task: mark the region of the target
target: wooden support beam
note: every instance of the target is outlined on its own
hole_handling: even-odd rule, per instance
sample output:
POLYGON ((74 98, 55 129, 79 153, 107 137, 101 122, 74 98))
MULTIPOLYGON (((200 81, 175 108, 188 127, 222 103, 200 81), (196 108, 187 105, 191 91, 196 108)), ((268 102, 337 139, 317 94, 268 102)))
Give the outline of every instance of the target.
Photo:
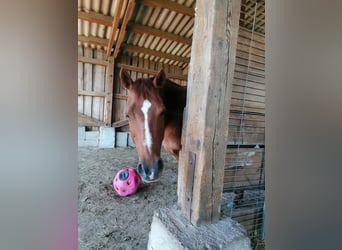
POLYGON ((92 11, 88 13, 83 11, 78 11, 78 19, 79 19, 95 23, 100 24, 102 24, 106 26, 111 26, 113 21, 113 17, 104 15, 101 14, 96 12, 92 12, 92 11))
POLYGON ((78 37, 78 41, 85 43, 98 45, 101 46, 106 47, 108 43, 108 39, 98 38, 100 37, 88 36, 89 37, 80 35, 78 37))
MULTIPOLYGON (((138 67, 121 63, 116 63, 116 67, 120 68, 124 68, 127 70, 129 70, 137 72, 151 75, 155 75, 158 71, 157 70, 153 70, 145 68, 138 67)), ((177 75, 169 73, 166 73, 167 78, 173 79, 184 80, 186 81, 187 80, 187 76, 181 75, 177 75)))
POLYGON ((120 94, 114 94, 114 99, 123 100, 127 100, 128 96, 120 94))
POLYGON ((102 60, 91 58, 80 56, 78 56, 78 62, 88 63, 97 65, 106 66, 107 66, 108 62, 104 60, 102 60))
POLYGON ((126 27, 129 19, 132 13, 135 2, 135 0, 129 0, 125 14, 121 25, 119 34, 115 47, 113 56, 114 58, 114 60, 117 56, 126 31, 126 27))
POLYGON ((109 40, 107 44, 107 48, 106 59, 110 56, 112 47, 114 43, 115 37, 119 23, 123 4, 124 1, 122 0, 118 0, 117 2, 117 6, 115 14, 113 19, 110 36, 109 40))
POLYGON ((167 0, 138 0, 137 2, 144 5, 152 7, 156 7, 168 9, 172 11, 193 17, 194 17, 194 11, 193 9, 177 3, 167 0))
POLYGON ((127 30, 131 32, 133 32, 141 34, 147 34, 163 38, 185 44, 190 45, 192 44, 192 39, 184 37, 167 32, 157 29, 151 27, 133 23, 129 23, 127 26, 127 30))
POLYGON ((113 89, 114 69, 114 62, 113 58, 109 58, 107 66, 106 75, 105 89, 106 97, 105 95, 104 110, 104 121, 107 126, 110 126, 112 122, 111 120, 112 118, 112 109, 113 89))
POLYGON ((105 92, 101 92, 89 91, 80 90, 79 92, 78 90, 78 95, 84 96, 105 97, 106 95, 106 93, 105 92))
POLYGON ((188 96, 183 127, 182 146, 178 171, 178 203, 184 215, 188 217, 193 225, 199 225, 218 222, 220 216, 221 200, 222 196, 224 172, 226 143, 228 136, 229 109, 232 89, 238 33, 240 8, 240 0, 214 0, 210 1, 202 0, 196 0, 196 13, 194 31, 194 40, 192 49, 188 85, 188 96))
POLYGON ((81 113, 78 113, 78 126, 93 126, 95 127, 100 126, 104 126, 105 124, 105 123, 94 118, 93 118, 81 113))
POLYGON ((112 127, 116 128, 121 127, 127 125, 128 125, 129 121, 126 119, 124 120, 118 121, 113 123, 112 126, 112 127))
POLYGON ((130 45, 125 44, 125 45, 122 46, 122 49, 126 51, 131 52, 141 53, 154 56, 179 62, 185 63, 189 63, 190 59, 191 58, 186 58, 179 56, 174 55, 167 53, 162 52, 149 49, 141 47, 130 45))

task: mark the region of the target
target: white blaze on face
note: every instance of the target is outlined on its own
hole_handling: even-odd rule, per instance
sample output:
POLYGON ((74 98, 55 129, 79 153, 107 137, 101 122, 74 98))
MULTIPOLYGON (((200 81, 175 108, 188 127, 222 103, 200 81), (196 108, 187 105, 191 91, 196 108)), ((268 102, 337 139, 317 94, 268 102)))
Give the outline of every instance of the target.
POLYGON ((151 135, 149 126, 148 121, 148 111, 151 106, 151 104, 148 100, 144 100, 143 104, 141 109, 144 115, 144 131, 145 139, 144 143, 145 145, 151 153, 152 140, 152 136, 151 135))

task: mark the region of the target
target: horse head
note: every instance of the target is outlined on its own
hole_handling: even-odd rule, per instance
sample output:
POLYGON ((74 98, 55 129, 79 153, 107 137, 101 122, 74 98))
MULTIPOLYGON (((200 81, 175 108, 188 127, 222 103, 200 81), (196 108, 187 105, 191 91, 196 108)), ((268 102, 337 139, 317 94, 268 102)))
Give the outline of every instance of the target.
POLYGON ((126 70, 122 68, 119 75, 121 85, 129 91, 127 102, 127 106, 126 115, 129 120, 129 126, 133 142, 135 143, 139 158, 139 162, 137 166, 137 170, 144 182, 152 182, 158 180, 163 169, 163 162, 160 156, 161 147, 164 135, 165 119, 164 121, 165 107, 159 90, 165 85, 166 77, 162 68, 153 78, 138 78, 134 82, 126 70))

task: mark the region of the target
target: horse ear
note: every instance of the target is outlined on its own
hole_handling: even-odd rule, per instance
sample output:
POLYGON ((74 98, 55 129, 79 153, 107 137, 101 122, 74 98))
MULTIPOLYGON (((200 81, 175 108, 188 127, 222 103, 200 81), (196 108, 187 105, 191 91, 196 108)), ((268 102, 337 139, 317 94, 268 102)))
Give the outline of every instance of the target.
POLYGON ((164 71, 165 70, 161 69, 160 70, 156 75, 153 80, 153 84, 155 88, 159 88, 162 87, 166 80, 166 76, 164 71))
POLYGON ((120 82, 122 86, 123 87, 127 89, 129 89, 130 85, 134 84, 133 83, 133 81, 127 71, 123 68, 122 67, 119 74, 120 82))

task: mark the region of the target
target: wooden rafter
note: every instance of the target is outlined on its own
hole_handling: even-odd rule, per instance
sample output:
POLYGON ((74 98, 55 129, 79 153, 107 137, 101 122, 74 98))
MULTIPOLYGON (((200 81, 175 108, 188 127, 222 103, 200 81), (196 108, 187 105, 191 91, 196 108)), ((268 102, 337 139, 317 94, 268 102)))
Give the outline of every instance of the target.
POLYGON ((135 0, 129 0, 127 8, 123 19, 119 34, 115 47, 114 52, 114 56, 113 54, 114 59, 116 58, 120 48, 121 44, 123 40, 126 29, 127 24, 130 17, 132 13, 135 2, 135 0))
POLYGON ((89 37, 80 35, 78 37, 78 41, 85 43, 93 44, 106 47, 108 43, 108 39, 105 39, 92 36, 87 36, 89 37))
POLYGON ((80 56, 78 56, 78 62, 88 63, 97 65, 106 66, 107 66, 107 61, 98 59, 91 58, 80 56))
POLYGON ((137 3, 152 7, 158 7, 167 9, 186 15, 193 17, 194 17, 194 11, 193 9, 177 3, 167 0, 137 0, 137 3))
POLYGON ((176 61, 184 63, 189 63, 190 59, 191 58, 187 58, 166 53, 145 48, 131 45, 129 45, 126 44, 122 46, 123 50, 131 52, 141 53, 158 57, 162 58, 176 61))
POLYGON ((120 18, 121 13, 123 4, 123 0, 118 0, 118 4, 117 7, 116 12, 113 19, 111 32, 110 36, 109 41, 107 44, 107 49, 106 58, 108 58, 110 56, 112 47, 113 47, 115 37, 120 18))
POLYGON ((174 41, 185 44, 190 45, 192 44, 192 39, 184 37, 167 32, 157 29, 151 27, 133 23, 131 23, 127 25, 127 29, 128 31, 137 33, 142 34, 147 34, 152 35, 174 41))
POLYGON ((95 23, 100 24, 102 24, 106 26, 111 26, 113 21, 113 17, 100 14, 101 13, 91 12, 88 13, 83 11, 78 11, 78 17, 79 19, 95 23))
MULTIPOLYGON (((136 72, 145 73, 151 75, 155 75, 158 71, 134 66, 122 63, 116 63, 116 67, 120 68, 124 68, 127 70, 135 71, 136 72)), ((183 75, 178 75, 170 73, 166 73, 167 77, 171 79, 176 79, 185 81, 187 80, 187 76, 183 75)))

